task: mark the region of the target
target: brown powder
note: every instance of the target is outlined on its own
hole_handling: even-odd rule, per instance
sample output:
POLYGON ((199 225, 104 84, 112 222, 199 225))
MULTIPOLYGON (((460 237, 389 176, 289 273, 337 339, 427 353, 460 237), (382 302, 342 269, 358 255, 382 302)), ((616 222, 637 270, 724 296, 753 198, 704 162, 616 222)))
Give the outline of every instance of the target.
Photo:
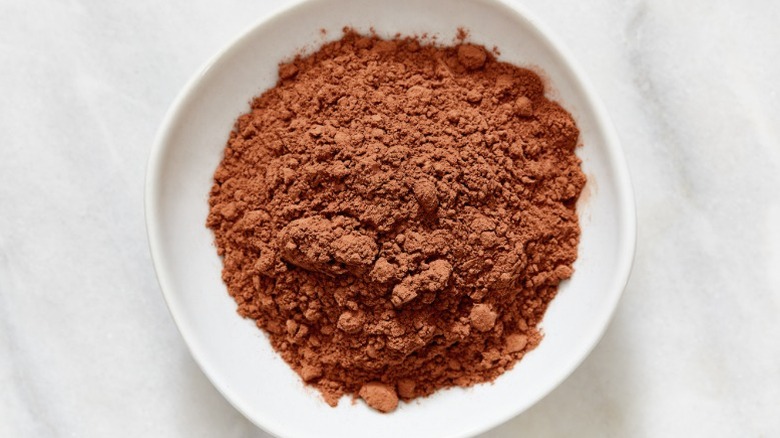
POLYGON ((570 115, 558 104, 545 98, 541 79, 531 71, 500 62, 481 46, 466 44, 440 48, 412 38, 381 39, 347 32, 343 38, 279 68, 279 83, 252 101, 251 111, 238 119, 214 178, 207 224, 215 233, 218 253, 224 257, 223 278, 242 316, 255 319, 276 350, 305 381, 319 389, 332 406, 344 394, 358 395, 378 411, 391 412, 400 399, 409 400, 449 386, 467 386, 495 379, 540 343, 537 327, 560 281, 571 276, 580 234, 574 205, 585 181, 574 152, 579 132, 570 115))

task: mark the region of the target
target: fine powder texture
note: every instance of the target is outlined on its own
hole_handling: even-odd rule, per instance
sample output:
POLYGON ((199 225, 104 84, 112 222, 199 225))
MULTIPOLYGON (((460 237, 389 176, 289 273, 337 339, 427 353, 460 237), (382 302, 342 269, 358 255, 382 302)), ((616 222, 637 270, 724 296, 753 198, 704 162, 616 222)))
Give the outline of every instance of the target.
POLYGON ((224 257, 223 279, 242 316, 254 319, 283 359, 332 406, 346 393, 359 398, 381 412, 393 411, 400 401, 431 394, 438 389, 492 381, 539 344, 542 337, 537 327, 561 280, 571 277, 580 234, 575 204, 586 180, 574 151, 580 134, 569 112, 545 97, 542 80, 532 71, 501 62, 482 47, 461 42, 448 48, 407 37, 384 40, 347 31, 341 40, 329 43, 316 52, 280 66, 278 84, 253 100, 250 112, 239 117, 214 176, 207 224, 215 234, 218 254, 224 257))

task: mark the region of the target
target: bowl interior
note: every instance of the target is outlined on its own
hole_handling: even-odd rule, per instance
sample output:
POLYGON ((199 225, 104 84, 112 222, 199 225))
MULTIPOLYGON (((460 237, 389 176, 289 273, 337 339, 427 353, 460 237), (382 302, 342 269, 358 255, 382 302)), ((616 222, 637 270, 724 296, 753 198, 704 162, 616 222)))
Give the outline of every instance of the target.
POLYGON ((274 434, 295 437, 321 437, 472 436, 530 407, 573 371, 599 339, 615 307, 629 272, 635 236, 633 203, 627 174, 618 143, 600 105, 557 44, 526 14, 495 0, 379 1, 315 0, 301 3, 260 23, 220 54, 190 82, 171 109, 161 129, 150 162, 147 184, 147 220, 150 243, 159 281, 176 322, 193 355, 209 378, 233 405, 255 423, 274 434), (500 48, 502 60, 541 70, 548 81, 548 93, 573 114, 581 130, 581 147, 578 152, 589 181, 578 207, 583 232, 575 276, 563 285, 542 323, 546 337, 539 347, 494 383, 467 389, 450 389, 404 406, 390 415, 382 415, 345 399, 335 410, 322 402, 317 392, 304 387, 297 375, 274 353, 264 335, 249 321, 240 319, 220 277, 221 263, 212 244, 212 234, 205 226, 208 192, 234 119, 249 108, 249 100, 275 83, 277 63, 303 48, 314 49, 324 41, 339 38, 345 25, 366 33, 371 26, 382 36, 421 34, 437 35, 440 43, 452 43, 458 27, 468 28, 471 41, 500 48))

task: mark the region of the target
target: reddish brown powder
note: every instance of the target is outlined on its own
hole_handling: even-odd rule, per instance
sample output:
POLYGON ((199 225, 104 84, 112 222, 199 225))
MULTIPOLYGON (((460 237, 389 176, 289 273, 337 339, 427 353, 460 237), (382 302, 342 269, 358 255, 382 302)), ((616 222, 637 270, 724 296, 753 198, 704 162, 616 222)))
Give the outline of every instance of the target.
POLYGON ((207 224, 215 233, 218 253, 224 257, 223 278, 242 316, 255 319, 274 347, 304 381, 320 390, 328 403, 335 405, 342 394, 358 395, 378 411, 391 412, 400 399, 409 400, 449 386, 467 386, 495 379, 541 342, 537 327, 561 280, 571 277, 580 233, 574 204, 586 180, 574 152, 579 132, 570 115, 556 103, 545 98, 542 82, 534 72, 501 62, 479 45, 436 47, 411 38, 384 40, 348 32, 343 38, 279 68, 279 82, 252 102, 251 111, 238 119, 215 175, 207 224))

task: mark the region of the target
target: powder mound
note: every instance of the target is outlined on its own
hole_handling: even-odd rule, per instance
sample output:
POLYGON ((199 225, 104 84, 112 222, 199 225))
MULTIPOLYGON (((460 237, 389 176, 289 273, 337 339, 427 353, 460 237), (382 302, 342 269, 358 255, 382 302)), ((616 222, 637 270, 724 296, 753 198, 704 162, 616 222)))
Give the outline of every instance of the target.
POLYGON ((540 343, 541 335, 537 327, 560 282, 572 276, 580 233, 575 206, 585 181, 575 150, 579 132, 571 116, 560 105, 546 98, 541 78, 529 70, 498 61, 491 52, 471 43, 442 48, 410 37, 387 40, 346 32, 342 39, 328 43, 316 52, 280 65, 278 84, 252 101, 251 110, 237 119, 214 177, 207 226, 213 230, 218 254, 223 257, 222 277, 242 316, 254 319, 283 359, 332 406, 345 394, 359 397, 374 409, 390 413, 398 404, 450 386, 466 386, 494 380, 540 343))

